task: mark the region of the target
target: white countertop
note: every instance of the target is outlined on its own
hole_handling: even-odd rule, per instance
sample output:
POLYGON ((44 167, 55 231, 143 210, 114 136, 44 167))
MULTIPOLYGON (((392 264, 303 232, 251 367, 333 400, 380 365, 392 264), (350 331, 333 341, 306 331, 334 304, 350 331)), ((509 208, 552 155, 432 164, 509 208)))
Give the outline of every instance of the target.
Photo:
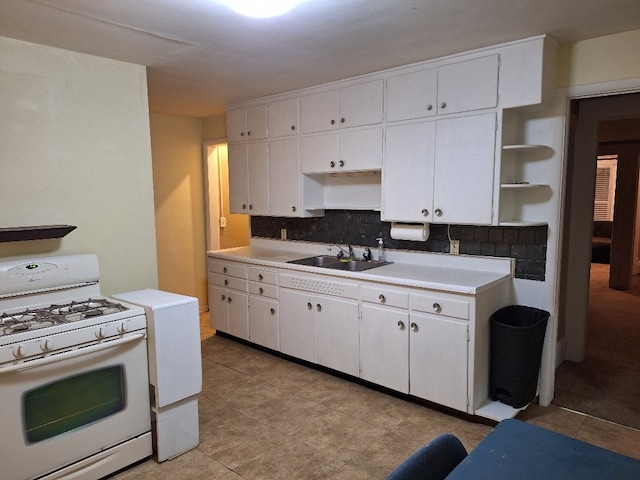
POLYGON ((351 278, 427 289, 460 294, 476 294, 512 278, 513 274, 513 259, 427 253, 404 252, 387 250, 387 260, 394 263, 359 272, 326 269, 321 267, 308 266, 286 263, 289 261, 327 253, 327 245, 309 244, 298 242, 264 241, 255 245, 207 252, 209 257, 231 260, 240 260, 251 264, 288 269, 292 271, 306 272, 336 277, 351 278))

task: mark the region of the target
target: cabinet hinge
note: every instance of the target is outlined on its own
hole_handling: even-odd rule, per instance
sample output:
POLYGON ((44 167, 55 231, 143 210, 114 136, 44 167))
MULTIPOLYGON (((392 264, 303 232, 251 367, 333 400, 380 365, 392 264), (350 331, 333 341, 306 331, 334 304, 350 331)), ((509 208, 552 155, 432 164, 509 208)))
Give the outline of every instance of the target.
POLYGON ((471 339, 470 336, 470 332, 468 328, 467 331, 467 340, 469 343, 471 339))

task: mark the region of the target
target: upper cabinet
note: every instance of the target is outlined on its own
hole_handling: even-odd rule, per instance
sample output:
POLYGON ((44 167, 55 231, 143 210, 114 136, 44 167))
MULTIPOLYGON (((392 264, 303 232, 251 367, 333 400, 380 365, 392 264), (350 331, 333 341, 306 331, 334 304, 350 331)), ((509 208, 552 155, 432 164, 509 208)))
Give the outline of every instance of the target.
POLYGON ((375 80, 331 90, 300 96, 300 113, 301 133, 305 134, 358 126, 377 124, 382 122, 383 112, 383 80, 375 80))
POLYGON ((446 65, 439 68, 428 68, 390 77, 386 80, 387 84, 386 99, 386 122, 424 118, 439 115, 450 114, 497 107, 498 98, 498 79, 499 55, 488 55, 488 56, 446 65))
POLYGON ((267 109, 265 104, 243 108, 231 109, 227 111, 227 138, 229 142, 236 142, 265 139, 267 135, 267 109))
POLYGON ((272 102, 268 104, 267 122, 268 128, 268 134, 269 138, 288 136, 294 135, 298 133, 298 98, 293 98, 272 102))

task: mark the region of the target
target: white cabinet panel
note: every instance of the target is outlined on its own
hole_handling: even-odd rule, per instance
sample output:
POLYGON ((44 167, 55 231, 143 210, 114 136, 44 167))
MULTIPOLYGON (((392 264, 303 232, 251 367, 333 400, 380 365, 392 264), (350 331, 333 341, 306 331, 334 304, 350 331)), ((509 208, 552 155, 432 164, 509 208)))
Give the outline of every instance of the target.
POLYGON ((359 347, 358 302, 318 296, 315 301, 317 333, 318 364, 358 377, 359 372, 359 347))
POLYGON ((269 138, 295 135, 298 133, 298 98, 293 98, 274 102, 268 104, 268 134, 269 138))
POLYGON ((231 109, 227 111, 227 138, 230 143, 252 140, 257 140, 266 138, 267 130, 267 112, 266 105, 262 104, 245 108, 241 108, 231 109))
POLYGON ((468 323, 446 318, 440 318, 424 314, 411 313, 410 318, 410 393, 421 398, 462 411, 467 411, 468 386, 468 323))
POLYGON ((335 133, 324 133, 326 134, 313 135, 302 137, 300 141, 300 169, 303 174, 325 173, 337 169, 338 147, 338 135, 335 133))
POLYGON ((269 142, 269 169, 268 174, 270 209, 270 215, 289 217, 301 215, 303 209, 301 198, 298 145, 300 141, 296 138, 288 138, 269 142))
POLYGON ((269 214, 269 187, 268 182, 269 174, 268 151, 267 142, 262 141, 247 144, 248 150, 247 158, 248 172, 248 205, 249 213, 253 215, 265 215, 269 214))
POLYGON ((438 68, 438 114, 448 113, 449 114, 496 107, 498 90, 498 54, 456 63, 438 68))
POLYGON ((338 158, 336 171, 340 172, 353 171, 379 170, 382 166, 382 128, 369 128, 371 129, 353 130, 338 133, 338 158))
POLYGON ((251 295, 249 301, 249 340, 252 342, 274 350, 279 350, 278 331, 278 301, 251 295))
POLYGON ((386 105, 386 118, 388 122, 429 117, 437 114, 437 92, 438 80, 437 69, 433 68, 410 73, 394 76, 387 79, 386 105))
POLYGON ((365 380, 404 393, 409 393, 409 315, 407 309, 398 309, 367 304, 363 304, 360 325, 360 377, 365 380))
POLYGON ((248 213, 248 175, 247 152, 247 145, 243 143, 230 143, 228 146, 228 165, 229 195, 230 209, 231 213, 248 213))
POLYGON ((300 128, 302 134, 333 130, 337 129, 339 126, 338 118, 339 113, 339 94, 337 90, 329 91, 306 95, 300 97, 300 128))
POLYGON ((433 215, 433 193, 435 149, 435 122, 429 121, 409 124, 389 126, 386 129, 386 138, 385 153, 382 176, 382 209, 381 216, 382 220, 417 222, 431 222, 433 215))
POLYGON ((285 289, 281 289, 279 293, 280 299, 280 352, 317 364, 316 328, 315 317, 315 299, 313 295, 302 292, 285 289))

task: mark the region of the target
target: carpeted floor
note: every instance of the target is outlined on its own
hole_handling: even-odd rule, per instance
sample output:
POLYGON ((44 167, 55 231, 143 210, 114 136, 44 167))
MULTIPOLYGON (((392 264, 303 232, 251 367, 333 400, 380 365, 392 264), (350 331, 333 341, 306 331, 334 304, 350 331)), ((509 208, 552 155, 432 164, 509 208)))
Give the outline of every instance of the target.
POLYGON ((619 291, 608 288, 609 265, 601 264, 592 264, 589 298, 589 313, 587 331, 587 355, 585 361, 580 363, 566 361, 556 370, 556 379, 554 404, 627 426, 640 429, 640 278, 634 275, 632 287, 629 291, 619 291))

